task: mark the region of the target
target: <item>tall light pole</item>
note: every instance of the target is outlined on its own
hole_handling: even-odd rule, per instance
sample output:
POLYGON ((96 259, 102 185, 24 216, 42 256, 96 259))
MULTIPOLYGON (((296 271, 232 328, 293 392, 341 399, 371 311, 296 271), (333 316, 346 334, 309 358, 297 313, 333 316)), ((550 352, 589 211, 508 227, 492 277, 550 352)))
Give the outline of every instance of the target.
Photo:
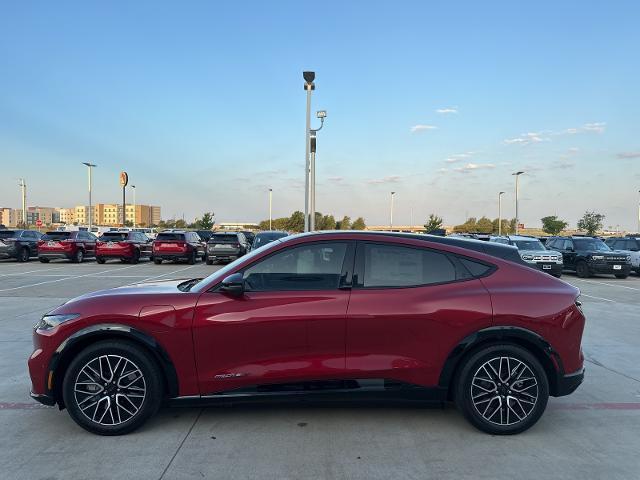
POLYGON ((272 230, 272 197, 273 189, 271 188, 269 188, 269 230, 272 230))
POLYGON ((519 209, 518 211, 519 205, 519 176, 526 172, 522 171, 518 171, 511 174, 516 177, 515 188, 515 218, 516 222, 515 229, 515 234, 518 235, 519 225, 519 209))
POLYGON ((307 93, 306 98, 306 119, 305 142, 305 212, 304 231, 308 232, 310 227, 309 214, 310 192, 309 186, 310 184, 310 129, 311 92, 316 88, 313 82, 315 78, 315 72, 309 71, 304 71, 303 76, 305 83, 304 87, 307 93))
POLYGON ((506 192, 502 191, 498 193, 498 208, 499 212, 498 219, 498 235, 501 236, 502 215, 501 204, 501 196, 506 192))
POLYGON ((317 119, 318 117, 322 123, 319 128, 310 130, 310 208, 310 231, 315 231, 316 198, 316 183, 315 166, 317 138, 317 132, 322 129, 326 115, 327 115, 325 110, 316 112, 317 119))
POLYGON ((135 229, 136 225, 137 227, 136 222, 137 217, 136 212, 136 187, 135 185, 131 185, 131 187, 133 190, 133 226, 135 229))
POLYGON ((393 217, 394 199, 395 191, 392 191, 390 197, 390 232, 393 228, 393 217))
POLYGON ((20 178, 19 185, 21 188, 22 212, 22 223, 24 228, 28 227, 27 226, 26 207, 26 188, 27 186, 24 178, 20 178))
POLYGON ((89 231, 91 231, 92 223, 93 219, 92 198, 92 168, 97 167, 97 165, 86 162, 82 162, 82 164, 88 167, 88 186, 89 202, 88 223, 89 231))
POLYGON ((640 234, 640 190, 637 192, 639 193, 638 210, 638 228, 637 233, 640 234))

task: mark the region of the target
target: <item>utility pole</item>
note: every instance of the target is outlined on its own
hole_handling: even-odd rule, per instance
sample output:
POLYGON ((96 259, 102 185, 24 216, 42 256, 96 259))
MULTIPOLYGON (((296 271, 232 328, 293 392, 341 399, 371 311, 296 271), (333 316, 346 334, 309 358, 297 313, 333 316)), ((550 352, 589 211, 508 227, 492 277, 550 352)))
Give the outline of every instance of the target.
POLYGON ((24 178, 21 178, 20 181, 19 185, 21 188, 22 211, 22 219, 23 227, 25 228, 27 227, 26 204, 26 188, 27 186, 24 178))
POLYGON ((315 87, 314 83, 315 76, 315 72, 309 71, 302 72, 305 83, 304 87, 307 93, 306 98, 306 119, 305 142, 305 212, 304 231, 308 233, 310 225, 309 211, 310 195, 310 128, 311 95, 315 87))
POLYGON ((498 208, 499 212, 498 219, 498 235, 501 236, 502 232, 501 233, 502 219, 501 200, 501 196, 506 192, 502 191, 498 193, 498 208))
POLYGON ((92 196, 92 168, 96 167, 97 165, 86 162, 81 162, 88 167, 88 186, 89 202, 88 223, 89 231, 91 232, 93 220, 92 196))
POLYGON ((512 175, 516 177, 515 188, 515 218, 516 222, 515 229, 515 234, 518 235, 519 227, 519 210, 518 212, 519 204, 519 176, 526 172, 522 171, 518 171, 512 174, 512 175))
POLYGON ((394 199, 395 191, 393 191, 391 192, 390 201, 390 231, 394 230, 393 229, 393 217, 394 199))
POLYGON ((136 215, 136 187, 135 185, 131 185, 131 187, 133 190, 133 226, 134 228, 137 226, 136 223, 137 216, 136 215))
POLYGON ((273 189, 271 188, 269 188, 269 230, 272 230, 272 195, 273 189))

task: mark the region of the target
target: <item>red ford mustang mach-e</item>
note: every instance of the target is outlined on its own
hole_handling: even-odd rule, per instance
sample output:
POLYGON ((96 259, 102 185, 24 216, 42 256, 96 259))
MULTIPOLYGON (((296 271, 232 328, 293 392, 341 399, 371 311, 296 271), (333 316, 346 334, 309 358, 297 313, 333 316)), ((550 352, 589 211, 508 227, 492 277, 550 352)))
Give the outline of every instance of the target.
POLYGON ((66 408, 78 424, 91 432, 108 435, 128 433, 143 424, 165 402, 227 402, 249 397, 361 398, 365 395, 404 397, 425 402, 452 400, 473 425, 492 434, 514 434, 530 428, 542 415, 549 396, 567 395, 577 389, 584 376, 581 341, 585 320, 579 305, 578 289, 550 276, 510 260, 513 247, 494 245, 490 256, 474 241, 415 235, 356 232, 334 232, 287 237, 258 249, 205 278, 128 286, 87 294, 68 302, 44 316, 34 329, 34 351, 29 360, 33 397, 45 404, 66 408))

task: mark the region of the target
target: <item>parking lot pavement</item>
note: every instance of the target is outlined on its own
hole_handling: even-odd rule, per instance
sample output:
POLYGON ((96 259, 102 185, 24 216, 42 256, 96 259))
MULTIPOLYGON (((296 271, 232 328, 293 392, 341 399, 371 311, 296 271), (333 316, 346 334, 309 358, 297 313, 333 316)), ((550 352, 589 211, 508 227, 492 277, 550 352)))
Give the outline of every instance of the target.
POLYGON ((2 478, 17 479, 134 478, 138 479, 243 478, 278 479, 326 478, 475 479, 516 478, 627 479, 640 478, 640 277, 634 275, 623 281, 603 276, 584 280, 568 274, 562 278, 580 288, 587 321, 584 339, 587 373, 584 384, 571 396, 550 399, 547 411, 536 426, 519 437, 492 437, 474 430, 453 407, 425 408, 402 404, 370 405, 366 404, 310 405, 293 404, 164 409, 140 430, 125 437, 98 437, 78 428, 66 413, 30 401, 26 360, 31 352, 31 328, 42 314, 70 298, 94 290, 149 280, 202 277, 220 267, 203 265, 165 264, 158 266, 146 261, 136 265, 87 262, 79 265, 58 261, 47 264, 0 261, 0 469, 2 478))

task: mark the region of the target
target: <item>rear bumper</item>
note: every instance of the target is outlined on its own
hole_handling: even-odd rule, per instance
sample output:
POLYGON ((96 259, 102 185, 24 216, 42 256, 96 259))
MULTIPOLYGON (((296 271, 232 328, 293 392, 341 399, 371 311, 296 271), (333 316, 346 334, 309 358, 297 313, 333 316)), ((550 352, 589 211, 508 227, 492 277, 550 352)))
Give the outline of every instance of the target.
POLYGON ((38 256, 39 258, 56 259, 70 259, 73 257, 73 253, 69 252, 70 253, 54 252, 39 252, 38 256))
POLYGON ((152 254, 154 259, 171 260, 187 260, 191 257, 192 253, 190 252, 170 253, 158 252, 156 251, 152 254))
POLYGON ((106 251, 100 250, 96 252, 96 256, 98 257, 107 258, 133 258, 133 254, 132 252, 112 251, 106 251))
POLYGON ((558 375, 557 384, 557 388, 556 392, 554 396, 565 396, 570 394, 574 392, 580 385, 583 382, 584 378, 585 369, 583 368, 578 371, 570 374, 562 375, 558 375))

